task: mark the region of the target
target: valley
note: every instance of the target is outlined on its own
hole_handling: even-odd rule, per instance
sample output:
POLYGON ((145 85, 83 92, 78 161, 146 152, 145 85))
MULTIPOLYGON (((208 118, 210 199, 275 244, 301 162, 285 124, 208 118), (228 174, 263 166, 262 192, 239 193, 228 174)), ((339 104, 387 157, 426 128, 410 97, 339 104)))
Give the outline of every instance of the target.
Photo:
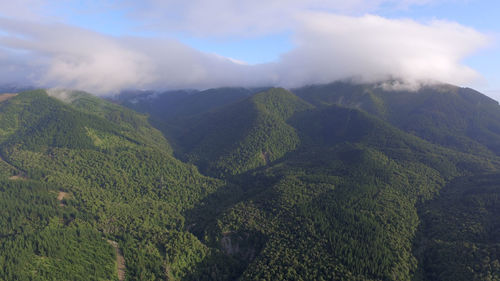
POLYGON ((500 280, 499 207, 500 177, 500 107, 497 102, 471 89, 442 85, 423 87, 419 91, 387 90, 377 84, 356 84, 336 82, 288 90, 281 88, 224 88, 201 91, 176 91, 160 93, 129 93, 114 97, 111 102, 80 91, 51 92, 40 90, 21 92, 0 102, 0 208, 6 212, 0 218, 0 280, 419 280, 500 280))

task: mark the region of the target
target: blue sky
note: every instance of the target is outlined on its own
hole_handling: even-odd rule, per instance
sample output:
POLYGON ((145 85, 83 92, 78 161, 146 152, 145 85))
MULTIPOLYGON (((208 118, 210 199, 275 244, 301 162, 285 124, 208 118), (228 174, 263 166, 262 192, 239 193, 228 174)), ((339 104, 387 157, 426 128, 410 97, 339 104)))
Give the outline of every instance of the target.
POLYGON ((203 88, 215 86, 255 86, 261 84, 291 87, 359 76, 363 82, 401 75, 411 84, 432 79, 476 88, 495 98, 500 99, 500 48, 499 44, 500 20, 497 15, 500 8, 499 1, 449 0, 365 0, 351 1, 329 0, 257 0, 251 1, 207 0, 177 1, 134 0, 75 1, 21 0, 15 2, 0 0, 0 54, 0 62, 11 70, 3 75, 20 83, 32 83, 42 86, 78 87, 98 93, 115 92, 125 88, 154 88, 169 89, 183 87, 203 88))
MULTIPOLYGON (((293 48, 292 31, 278 32, 261 36, 216 36, 212 38, 205 36, 193 36, 188 33, 174 32, 164 33, 158 30, 149 30, 143 27, 140 21, 131 21, 127 14, 132 11, 125 9, 110 8, 103 11, 95 11, 80 2, 75 4, 70 3, 61 7, 60 14, 65 14, 69 23, 106 33, 111 35, 166 36, 174 37, 199 50, 216 53, 254 64, 274 61, 283 53, 293 48)), ((403 8, 395 8, 390 5, 383 5, 372 11, 362 11, 359 15, 368 12, 390 18, 408 18, 423 22, 436 19, 455 21, 459 23, 496 36, 500 35, 500 19, 498 12, 500 8, 500 1, 488 0, 472 1, 462 0, 460 1, 441 1, 431 2, 426 5, 413 5, 403 8)), ((488 57, 496 53, 491 51, 498 45, 493 43, 491 48, 485 52, 488 57)), ((480 65, 483 60, 479 58, 477 63, 474 59, 468 60, 471 65, 480 65)), ((496 54, 500 57, 500 50, 496 54)))

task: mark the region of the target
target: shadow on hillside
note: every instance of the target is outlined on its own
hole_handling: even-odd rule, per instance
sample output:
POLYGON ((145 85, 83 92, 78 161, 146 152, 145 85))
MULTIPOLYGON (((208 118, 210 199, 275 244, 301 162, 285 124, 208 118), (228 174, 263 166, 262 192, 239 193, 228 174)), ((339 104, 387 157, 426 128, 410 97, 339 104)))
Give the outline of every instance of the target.
POLYGON ((226 178, 227 184, 206 197, 191 209, 187 210, 184 215, 186 219, 185 225, 187 231, 191 232, 201 240, 210 245, 214 241, 205 241, 205 235, 209 232, 213 232, 217 226, 217 219, 220 215, 229 210, 238 203, 251 198, 275 184, 278 180, 277 176, 275 178, 263 175, 258 172, 268 167, 263 167, 238 175, 226 178))

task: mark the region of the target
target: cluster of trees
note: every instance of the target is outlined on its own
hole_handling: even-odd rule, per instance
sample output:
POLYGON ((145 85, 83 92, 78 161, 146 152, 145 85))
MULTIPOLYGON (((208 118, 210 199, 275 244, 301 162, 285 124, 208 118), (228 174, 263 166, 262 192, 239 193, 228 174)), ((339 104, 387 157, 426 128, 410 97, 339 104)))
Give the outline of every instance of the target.
POLYGON ((423 139, 424 131, 405 133, 399 123, 388 124, 396 115, 388 105, 391 94, 360 86, 355 87, 356 93, 348 98, 341 98, 353 88, 339 84, 337 94, 331 96, 325 89, 312 87, 309 103, 283 89, 271 89, 263 93, 239 92, 241 96, 252 96, 238 101, 223 94, 221 100, 210 102, 199 116, 194 113, 204 104, 193 100, 193 96, 183 99, 182 119, 165 114, 165 134, 172 137, 172 147, 159 131, 150 126, 146 116, 79 92, 70 93, 62 103, 40 91, 27 92, 0 103, 0 280, 118 280, 115 250, 107 240, 116 241, 125 259, 127 280, 443 280, 499 280, 498 260, 500 229, 497 218, 499 213, 498 174, 476 176, 485 173, 498 173, 499 158, 489 153, 496 136, 472 140, 464 135, 475 146, 468 150, 453 145, 439 146, 441 140, 423 139), (61 190, 69 195, 60 202, 56 199, 61 190), (337 104, 357 106, 365 111, 342 107, 337 104), (189 162, 180 162, 173 154, 189 162))
MULTIPOLYGON (((413 252, 415 238, 420 221, 417 211, 420 203, 436 196, 445 183, 455 177, 474 173, 495 171, 498 160, 494 156, 480 157, 440 147, 403 132, 382 121, 362 112, 333 105, 323 109, 303 111, 292 115, 289 121, 300 137, 303 145, 274 165, 244 173, 230 179, 241 188, 232 188, 230 192, 220 188, 212 197, 205 200, 201 210, 220 209, 213 220, 201 230, 195 228, 194 233, 208 245, 224 245, 229 239, 237 251, 230 254, 248 265, 242 276, 242 280, 411 280, 422 265, 413 252), (249 249, 259 252, 255 259, 244 260, 249 249), (264 238, 252 241, 247 236, 264 238)), ((201 215, 197 221, 206 221, 208 217, 201 215)))
POLYGON ((87 110, 87 104, 98 99, 83 95, 84 102, 74 96, 75 105, 70 105, 49 97, 42 92, 30 92, 21 94, 1 105, 3 118, 7 113, 17 120, 2 144, 3 181, 0 188, 16 185, 43 186, 43 193, 38 193, 37 189, 19 188, 18 200, 7 193, 2 193, 0 198, 6 211, 2 216, 2 229, 7 232, 0 238, 4 246, 0 259, 6 261, 4 274, 0 280, 113 280, 117 279, 114 249, 105 241, 109 239, 117 242, 125 257, 127 278, 131 280, 164 280, 169 274, 177 278, 194 271, 195 266, 207 253, 197 258, 189 253, 205 253, 208 248, 201 243, 188 243, 178 238, 189 234, 185 232, 183 212, 224 183, 221 181, 202 176, 195 167, 181 162, 173 157, 169 146, 161 134, 150 126, 142 115, 130 116, 130 111, 113 105, 105 107, 89 106, 93 111, 87 110), (71 199, 64 199, 64 206, 60 206, 56 199, 59 190, 71 194, 71 199), (23 178, 9 179, 17 171, 23 172, 28 181, 23 178), (167 259, 165 245, 185 251, 170 251, 167 259), (35 198, 24 206, 17 201, 35 198), (41 215, 29 208, 44 208, 41 215), (122 111, 115 114, 109 113, 115 107, 122 111), (23 268, 25 263, 32 264, 34 268, 23 268), (24 255, 14 255, 22 247, 24 255), (75 263, 74 270, 69 266, 75 263))
POLYGON ((282 157, 288 152, 292 151, 298 147, 300 143, 296 130, 286 122, 294 113, 309 109, 312 107, 291 93, 283 89, 271 89, 265 92, 256 94, 246 99, 219 109, 182 120, 175 119, 175 126, 184 128, 176 132, 169 132, 168 135, 172 135, 178 146, 184 154, 184 159, 199 166, 202 171, 213 176, 220 177, 239 174, 268 164, 282 157))
POLYGON ((69 207, 61 208, 56 199, 58 189, 55 186, 34 181, 20 180, 5 180, 0 180, 0 208, 2 212, 0 219, 0 280, 116 280, 115 256, 112 247, 103 239, 102 234, 80 219, 76 209, 69 207))
POLYGON ((420 250, 419 258, 422 265, 419 273, 423 280, 500 280, 500 222, 498 218, 500 211, 500 174, 486 174, 459 178, 451 182, 441 190, 440 196, 422 205, 420 211, 422 222, 418 233, 417 246, 420 250))

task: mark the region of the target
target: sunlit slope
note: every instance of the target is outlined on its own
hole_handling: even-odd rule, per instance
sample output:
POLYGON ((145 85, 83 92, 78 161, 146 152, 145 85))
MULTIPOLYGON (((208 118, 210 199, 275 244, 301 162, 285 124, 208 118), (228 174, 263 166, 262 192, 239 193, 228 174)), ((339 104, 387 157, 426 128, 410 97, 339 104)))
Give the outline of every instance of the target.
POLYGON ((291 93, 283 89, 271 89, 267 91, 256 94, 249 98, 234 104, 226 106, 218 110, 194 117, 182 123, 184 132, 179 133, 175 138, 181 149, 182 153, 187 160, 198 165, 204 171, 217 176, 238 174, 270 163, 282 157, 288 152, 298 148, 300 140, 295 129, 287 124, 287 120, 296 113, 312 107, 291 93))
MULTIPOLYGON (((113 251, 104 239, 110 239, 118 242, 125 256, 127 276, 132 279, 147 278, 154 276, 164 276, 166 259, 157 247, 166 241, 181 236, 185 239, 168 245, 175 248, 176 243, 188 243, 183 249, 197 253, 186 261, 176 259, 181 253, 172 250, 168 262, 174 276, 212 251, 191 235, 185 232, 182 212, 219 187, 223 183, 200 175, 195 167, 181 162, 172 156, 167 142, 158 131, 147 123, 145 117, 123 108, 81 93, 72 93, 71 99, 50 97, 43 91, 24 92, 0 104, 1 134, 2 173, 5 181, 3 185, 2 202, 8 202, 12 192, 12 181, 18 181, 29 197, 34 191, 39 192, 49 206, 38 215, 22 205, 15 207, 7 203, 6 208, 26 222, 19 233, 9 223, 6 229, 12 236, 2 237, 6 255, 26 242, 38 239, 48 247, 56 247, 54 252, 46 253, 31 247, 25 249, 22 258, 18 259, 8 256, 1 278, 12 281, 9 276, 31 276, 31 271, 44 272, 40 280, 72 280, 107 279, 109 274, 115 278, 113 251), (70 270, 63 265, 49 268, 53 258, 74 261, 76 267, 100 260, 91 260, 102 254, 103 265, 92 274, 70 270), (62 249, 65 244, 56 245, 59 235, 66 235, 68 247, 73 247, 78 240, 83 247, 87 243, 106 246, 89 249, 85 255, 76 248, 62 249), (33 268, 22 268, 18 263, 35 258, 43 262, 33 264, 33 268), (57 203, 57 194, 63 191, 69 195, 63 206, 57 203), (43 189, 36 187, 43 183, 43 189), (32 216, 38 217, 34 222, 32 216), (156 252, 147 250, 155 248, 156 252)), ((13 219, 10 214, 0 219, 9 221, 13 219)))

